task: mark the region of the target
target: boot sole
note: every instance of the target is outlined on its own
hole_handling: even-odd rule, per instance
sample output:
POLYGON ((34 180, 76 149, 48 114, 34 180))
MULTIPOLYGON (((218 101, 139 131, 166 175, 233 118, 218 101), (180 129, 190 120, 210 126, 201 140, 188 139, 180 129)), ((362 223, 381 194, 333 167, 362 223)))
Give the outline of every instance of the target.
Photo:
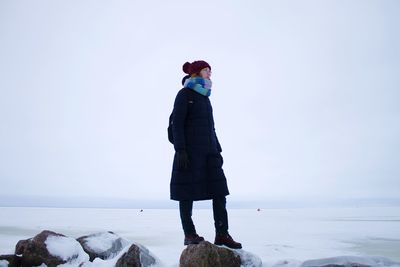
POLYGON ((221 243, 222 244, 218 243, 214 243, 214 245, 221 246, 225 246, 232 249, 242 249, 242 246, 232 247, 234 246, 229 246, 225 244, 221 243))
POLYGON ((197 244, 201 243, 199 242, 184 242, 184 245, 197 244))
POLYGON ((198 244, 203 241, 205 240, 201 240, 199 241, 184 241, 184 245, 197 244, 198 244))

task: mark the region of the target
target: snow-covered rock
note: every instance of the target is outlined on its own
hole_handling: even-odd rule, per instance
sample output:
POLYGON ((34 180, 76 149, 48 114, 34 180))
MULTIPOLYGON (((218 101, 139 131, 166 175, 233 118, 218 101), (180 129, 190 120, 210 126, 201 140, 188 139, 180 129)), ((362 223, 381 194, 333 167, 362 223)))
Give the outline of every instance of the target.
POLYGON ((129 244, 129 242, 110 231, 108 232, 102 232, 96 233, 78 238, 77 240, 82 246, 84 250, 89 256, 92 262, 96 257, 105 260, 114 257, 124 248, 129 244))
POLYGON ((22 254, 21 261, 22 266, 78 266, 82 263, 89 260, 89 256, 84 251, 80 244, 74 239, 51 231, 45 230, 34 237, 26 240, 21 240, 16 247, 16 254, 22 254))
POLYGON ((137 266, 142 267, 165 267, 165 265, 152 253, 145 247, 140 244, 136 243, 131 243, 123 249, 114 257, 104 260, 98 257, 93 260, 93 262, 88 261, 84 263, 81 267, 107 267, 126 266, 133 267, 137 266), (139 251, 139 253, 136 252, 139 251))
POLYGON ((116 263, 115 267, 147 267, 156 264, 157 262, 156 258, 150 252, 147 248, 139 244, 132 244, 129 248, 127 252, 126 252, 120 257, 116 263))
POLYGON ((131 245, 126 247, 119 252, 115 257, 104 260, 100 258, 95 258, 93 262, 88 262, 84 263, 81 267, 110 267, 123 266, 136 267, 134 266, 143 267, 149 267, 147 266, 156 267, 165 267, 165 265, 161 263, 161 261, 145 247, 137 243, 131 243, 131 245))
POLYGON ((164 266, 158 258, 145 247, 140 244, 128 241, 111 232, 101 232, 81 237, 77 240, 51 231, 45 230, 34 237, 25 240, 21 240, 17 243, 14 255, 0 255, 0 267, 14 267, 24 266, 53 267, 57 266, 62 267, 130 267, 136 266, 141 267, 160 267, 164 266), (93 261, 90 261, 89 252, 93 261))
POLYGON ((256 255, 242 249, 231 249, 235 254, 239 255, 239 256, 241 260, 241 267, 262 267, 262 262, 261 258, 256 255))
POLYGON ((49 252, 45 243, 48 237, 53 236, 58 236, 62 237, 63 235, 49 231, 45 230, 40 233, 34 237, 30 239, 23 241, 17 243, 19 244, 24 242, 24 246, 19 247, 18 252, 22 254, 22 266, 39 266, 45 264, 48 266, 56 266, 62 264, 66 262, 61 258, 57 256, 53 255, 49 252))

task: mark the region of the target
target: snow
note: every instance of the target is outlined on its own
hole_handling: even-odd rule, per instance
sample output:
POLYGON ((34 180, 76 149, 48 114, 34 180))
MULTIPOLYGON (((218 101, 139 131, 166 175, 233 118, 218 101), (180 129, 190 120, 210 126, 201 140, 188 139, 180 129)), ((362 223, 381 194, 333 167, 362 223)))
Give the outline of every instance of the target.
POLYGON ((369 266, 374 266, 378 267, 382 266, 387 266, 400 267, 400 263, 397 263, 390 260, 386 258, 380 257, 371 257, 365 256, 367 257, 347 256, 341 256, 339 257, 334 257, 330 258, 320 259, 309 260, 302 263, 300 267, 307 267, 328 265, 334 265, 334 264, 347 266, 350 267, 352 266, 352 263, 356 263, 369 266))
POLYGON ((45 243, 48 250, 51 255, 56 256, 68 262, 64 264, 58 266, 76 266, 80 263, 85 262, 89 260, 89 255, 84 251, 82 247, 78 241, 71 237, 57 236, 50 236, 46 239, 45 243))
POLYGON ((4 260, 0 260, 0 267, 8 267, 9 263, 8 261, 4 260))
MULTIPOLYGON (((96 233, 89 237, 85 238, 85 242, 87 246, 97 253, 101 253, 112 248, 113 244, 116 240, 120 238, 119 236, 108 232, 99 232, 101 233, 96 233)), ((121 237, 122 246, 124 247, 128 245, 129 243, 128 241, 122 238, 121 237)))
MULTIPOLYGON (((229 230, 233 238, 242 243, 243 249, 236 252, 241 253, 250 261, 257 262, 260 258, 263 267, 298 267, 310 261, 344 260, 349 257, 358 257, 357 262, 362 260, 372 262, 378 267, 393 267, 400 262, 400 207, 369 207, 323 208, 273 209, 231 209, 228 206, 229 230)), ((32 237, 46 229, 72 237, 53 241, 52 253, 67 258, 71 255, 81 255, 81 250, 75 247, 76 243, 71 239, 95 233, 111 231, 123 238, 128 242, 142 245, 158 258, 156 267, 178 267, 180 253, 185 249, 178 209, 146 209, 142 212, 138 209, 95 209, 73 208, 10 208, 0 207, 1 218, 0 223, 0 254, 13 254, 17 241, 32 237)), ((213 215, 211 209, 198 209, 194 202, 193 219, 198 233, 213 243, 214 235, 213 215)), ((97 259, 92 263, 85 263, 87 267, 97 266, 104 267, 113 266, 117 260, 129 248, 129 244, 113 259, 105 260, 97 259)), ((112 237, 104 234, 101 242, 90 244, 96 248, 108 248, 112 237)))
POLYGON ((92 262, 87 262, 81 267, 114 267, 119 258, 125 253, 127 252, 130 246, 127 246, 119 252, 115 257, 111 259, 103 260, 99 258, 94 258, 96 259, 92 262))

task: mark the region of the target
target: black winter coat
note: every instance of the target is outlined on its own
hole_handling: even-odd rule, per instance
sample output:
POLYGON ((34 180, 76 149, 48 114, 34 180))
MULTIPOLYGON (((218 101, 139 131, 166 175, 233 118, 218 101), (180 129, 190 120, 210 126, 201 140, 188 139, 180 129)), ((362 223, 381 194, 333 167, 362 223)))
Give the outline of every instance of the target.
POLYGON ((226 179, 222 167, 223 163, 223 159, 220 153, 222 150, 216 135, 211 103, 208 97, 188 88, 183 88, 177 94, 175 99, 172 120, 172 130, 174 138, 174 145, 175 153, 173 162, 170 186, 170 198, 174 200, 202 200, 211 199, 215 197, 229 195, 226 179), (185 169, 178 166, 177 155, 176 151, 186 150, 189 158, 189 167, 185 169))

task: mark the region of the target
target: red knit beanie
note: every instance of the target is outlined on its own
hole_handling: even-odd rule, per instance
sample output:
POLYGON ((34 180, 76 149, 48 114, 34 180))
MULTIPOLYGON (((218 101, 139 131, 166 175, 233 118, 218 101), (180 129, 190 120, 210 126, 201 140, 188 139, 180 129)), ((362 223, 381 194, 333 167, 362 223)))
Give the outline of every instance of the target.
POLYGON ((206 61, 200 60, 199 60, 191 63, 187 62, 183 64, 183 71, 188 74, 191 75, 195 73, 199 73, 203 68, 209 67, 211 71, 211 67, 206 61))

